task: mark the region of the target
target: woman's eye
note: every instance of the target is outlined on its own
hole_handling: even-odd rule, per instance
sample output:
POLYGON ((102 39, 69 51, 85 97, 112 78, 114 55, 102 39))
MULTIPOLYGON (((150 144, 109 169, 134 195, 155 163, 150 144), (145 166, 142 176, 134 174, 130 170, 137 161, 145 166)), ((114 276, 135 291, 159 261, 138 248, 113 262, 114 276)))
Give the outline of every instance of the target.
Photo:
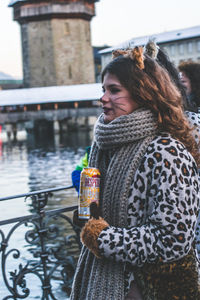
POLYGON ((112 94, 116 94, 116 93, 120 92, 120 90, 115 88, 113 88, 110 90, 112 94))

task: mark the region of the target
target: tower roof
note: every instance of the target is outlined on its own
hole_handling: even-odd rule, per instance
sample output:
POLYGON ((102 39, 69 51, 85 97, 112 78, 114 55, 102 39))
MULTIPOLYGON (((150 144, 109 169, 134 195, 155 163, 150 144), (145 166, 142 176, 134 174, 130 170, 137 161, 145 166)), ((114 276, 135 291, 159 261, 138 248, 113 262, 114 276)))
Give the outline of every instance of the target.
POLYGON ((25 2, 28 0, 10 0, 9 6, 13 6, 15 4, 19 2, 25 2))
POLYGON ((100 0, 10 0, 9 7, 14 7, 14 19, 20 23, 29 22, 29 21, 48 20, 54 18, 80 18, 85 20, 90 21, 95 14, 95 2, 100 0))
MULTIPOLYGON (((31 0, 10 0, 10 2, 8 6, 12 6, 16 4, 16 3, 23 2, 28 2, 31 0)), ((85 2, 94 3, 99 1, 101 0, 85 0, 85 2)))

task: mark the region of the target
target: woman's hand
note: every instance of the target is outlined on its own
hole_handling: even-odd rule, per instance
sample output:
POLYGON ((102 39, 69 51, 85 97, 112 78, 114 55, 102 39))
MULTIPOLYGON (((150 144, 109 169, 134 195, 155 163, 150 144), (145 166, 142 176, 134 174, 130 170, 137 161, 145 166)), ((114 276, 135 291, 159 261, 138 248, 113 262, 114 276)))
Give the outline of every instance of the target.
POLYGON ((90 216, 96 219, 97 219, 99 218, 101 214, 100 213, 100 209, 96 202, 92 202, 90 205, 90 216))
MULTIPOLYGON (((75 211, 74 209, 73 218, 73 224, 79 227, 80 228, 81 228, 86 224, 87 220, 88 219, 80 219, 78 213, 78 209, 76 209, 75 211)), ((100 215, 100 211, 99 206, 97 206, 96 202, 92 202, 90 205, 90 213, 91 217, 96 218, 94 219, 98 219, 100 215)))
POLYGON ((82 242, 96 257, 101 258, 97 240, 99 235, 103 229, 104 229, 110 225, 102 218, 100 216, 99 219, 96 219, 92 217, 85 225, 82 230, 81 233, 81 238, 82 242))

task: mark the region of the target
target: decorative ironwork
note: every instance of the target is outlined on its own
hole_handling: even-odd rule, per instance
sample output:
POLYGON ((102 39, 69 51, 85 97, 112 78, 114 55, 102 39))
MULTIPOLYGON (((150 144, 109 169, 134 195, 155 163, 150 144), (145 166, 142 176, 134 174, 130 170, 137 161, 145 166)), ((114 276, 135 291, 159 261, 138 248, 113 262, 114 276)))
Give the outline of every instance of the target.
POLYGON ((5 201, 23 197, 27 200, 31 198, 32 206, 35 212, 31 215, 21 217, 2 221, 0 221, 0 255, 1 269, 4 282, 9 294, 8 296, 4 295, 2 300, 14 299, 31 299, 31 290, 34 286, 35 278, 40 286, 40 295, 37 294, 37 299, 54 300, 59 299, 56 295, 58 288, 54 288, 54 281, 59 287, 60 293, 64 293, 65 298, 69 295, 75 270, 77 260, 81 246, 79 236, 80 232, 80 228, 74 225, 71 219, 66 213, 68 214, 78 207, 74 206, 53 210, 44 210, 52 193, 61 190, 73 188, 71 186, 33 192, 27 194, 17 195, 0 199, 0 201, 5 201), (23 234, 25 245, 21 248, 11 242, 12 238, 18 231, 23 234), (27 249, 30 258, 26 259, 24 256, 24 249, 27 249), (4 225, 8 229, 3 231, 4 225))

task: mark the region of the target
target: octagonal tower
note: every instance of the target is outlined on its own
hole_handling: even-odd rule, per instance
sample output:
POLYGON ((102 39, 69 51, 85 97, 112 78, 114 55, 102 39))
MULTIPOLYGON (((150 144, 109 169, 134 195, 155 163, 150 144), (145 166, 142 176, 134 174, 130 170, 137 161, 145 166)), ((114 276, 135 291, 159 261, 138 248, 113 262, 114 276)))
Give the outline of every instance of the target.
POLYGON ((14 20, 18 21, 21 27, 21 35, 23 59, 24 87, 37 87, 42 86, 65 85, 92 83, 95 81, 93 52, 91 44, 91 40, 90 21, 95 14, 95 3, 99 0, 12 0, 9 5, 14 8, 14 20))

